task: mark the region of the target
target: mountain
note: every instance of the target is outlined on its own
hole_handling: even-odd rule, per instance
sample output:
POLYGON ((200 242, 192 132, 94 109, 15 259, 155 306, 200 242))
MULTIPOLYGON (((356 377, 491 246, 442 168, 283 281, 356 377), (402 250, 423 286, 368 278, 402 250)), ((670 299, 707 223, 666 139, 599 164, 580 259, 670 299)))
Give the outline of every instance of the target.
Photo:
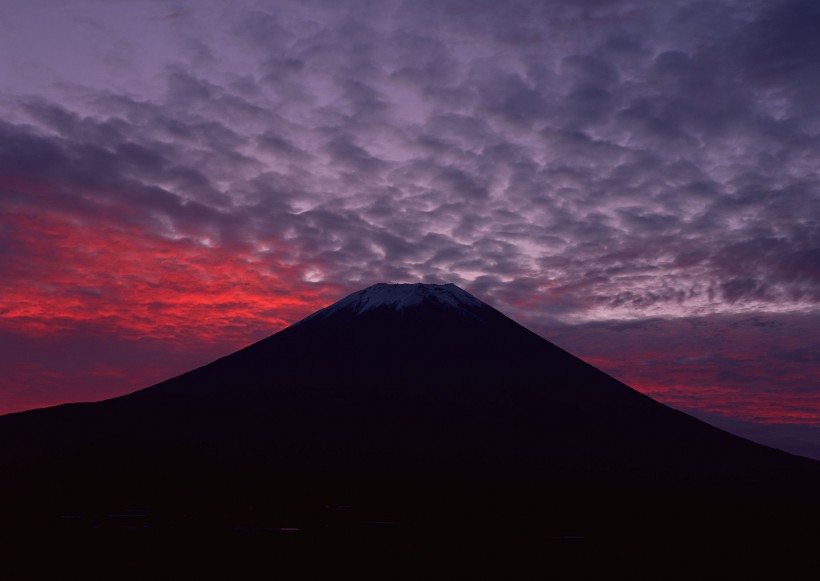
POLYGON ((575 549, 556 549, 556 539, 592 539, 610 559, 650 543, 659 555, 671 545, 690 547, 693 538, 739 548, 758 541, 770 547, 769 531, 777 531, 789 555, 817 533, 795 523, 820 513, 815 496, 820 477, 817 463, 756 444, 717 429, 644 396, 533 333, 453 284, 377 284, 351 295, 268 338, 210 364, 135 393, 97 403, 72 404, 0 417, 0 470, 8 476, 0 486, 0 502, 10 530, 38 531, 68 519, 84 531, 117 527, 113 514, 124 514, 156 531, 269 531, 290 528, 328 533, 336 541, 377 529, 380 540, 401 533, 402 546, 436 538, 438 547, 451 546, 454 538, 516 550, 549 545, 552 557, 572 561, 575 549))

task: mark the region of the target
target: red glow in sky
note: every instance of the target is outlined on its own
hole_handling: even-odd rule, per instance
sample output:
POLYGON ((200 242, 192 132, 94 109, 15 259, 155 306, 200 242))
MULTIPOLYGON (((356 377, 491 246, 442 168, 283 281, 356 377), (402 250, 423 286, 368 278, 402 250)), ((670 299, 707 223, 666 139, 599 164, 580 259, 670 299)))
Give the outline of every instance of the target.
POLYGON ((3 325, 30 333, 50 333, 90 321, 108 326, 112 331, 162 339, 207 333, 220 329, 222 334, 251 325, 279 329, 324 304, 332 286, 298 285, 303 268, 281 265, 272 268, 270 260, 263 262, 248 249, 228 249, 210 246, 189 238, 174 240, 148 235, 133 228, 115 227, 41 211, 36 215, 17 213, 6 220, 6 236, 15 245, 25 249, 24 258, 6 263, 2 270, 6 280, 1 304, 3 325))

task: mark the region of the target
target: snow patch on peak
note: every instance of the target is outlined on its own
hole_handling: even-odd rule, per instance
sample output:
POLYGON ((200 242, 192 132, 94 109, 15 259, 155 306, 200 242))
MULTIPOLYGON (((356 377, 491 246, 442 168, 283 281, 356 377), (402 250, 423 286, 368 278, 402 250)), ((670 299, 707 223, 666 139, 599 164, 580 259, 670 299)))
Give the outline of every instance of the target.
POLYGON ((317 318, 325 318, 339 312, 351 312, 357 315, 374 309, 386 307, 398 311, 427 302, 432 302, 445 306, 460 309, 482 307, 487 305, 481 301, 452 283, 444 284, 395 284, 379 283, 354 293, 335 303, 307 317, 305 321, 317 318))
POLYGON ((386 306, 401 310, 406 307, 419 304, 427 300, 432 300, 444 305, 459 308, 481 306, 483 303, 468 293, 453 284, 392 284, 380 283, 352 294, 336 304, 343 308, 352 307, 359 313, 376 308, 386 306))

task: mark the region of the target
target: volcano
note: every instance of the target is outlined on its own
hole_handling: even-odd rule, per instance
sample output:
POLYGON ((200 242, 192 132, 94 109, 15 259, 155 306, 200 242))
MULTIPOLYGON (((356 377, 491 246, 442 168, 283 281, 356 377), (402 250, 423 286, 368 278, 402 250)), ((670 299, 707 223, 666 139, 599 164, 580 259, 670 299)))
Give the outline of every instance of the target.
POLYGON ((351 531, 401 531, 402 539, 437 538, 441 547, 456 538, 490 546, 542 547, 559 539, 590 539, 625 556, 624 537, 646 543, 691 547, 692 538, 746 548, 752 541, 769 546, 772 530, 792 552, 817 534, 798 524, 817 511, 818 464, 726 433, 648 398, 524 328, 490 306, 452 284, 377 284, 351 295, 268 338, 210 364, 129 395, 100 402, 71 404, 0 417, 0 467, 6 475, 0 491, 8 531, 56 529, 68 518, 83 532, 118 527, 112 514, 127 514, 151 531, 320 531, 349 540, 351 531))

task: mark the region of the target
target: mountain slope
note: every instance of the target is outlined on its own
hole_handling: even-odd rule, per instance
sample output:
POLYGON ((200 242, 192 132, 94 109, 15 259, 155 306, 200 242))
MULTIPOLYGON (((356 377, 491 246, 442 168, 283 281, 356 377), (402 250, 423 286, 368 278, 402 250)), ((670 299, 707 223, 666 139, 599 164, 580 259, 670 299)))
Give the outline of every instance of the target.
POLYGON ((384 454, 383 462, 404 461, 402 454, 461 462, 473 456, 479 464, 490 457, 520 462, 522 469, 537 470, 544 463, 587 471, 611 470, 686 478, 709 474, 729 476, 737 459, 792 460, 785 454, 751 444, 659 404, 564 352, 453 285, 376 285, 348 297, 269 338, 204 367, 130 395, 95 404, 78 404, 2 417, 0 430, 30 429, 25 439, 2 438, 5 454, 38 454, 52 446, 99 442, 109 438, 176 443, 239 454, 289 453, 277 441, 301 443, 308 447, 334 449, 334 454, 384 454), (54 425, 41 430, 40 421, 54 425))
POLYGON ((171 522, 199 522, 205 505, 211 525, 279 513, 310 521, 314 507, 343 502, 391 514, 391 519, 407 523, 446 519, 454 522, 517 523, 517 527, 578 528, 589 531, 629 527, 675 530, 711 519, 745 528, 752 508, 755 521, 789 522, 789 514, 806 509, 820 478, 816 463, 743 440, 655 402, 555 346, 453 285, 376 285, 352 295, 266 339, 208 365, 133 394, 98 403, 69 405, 0 417, 0 468, 10 475, 0 491, 9 511, 28 521, 36 511, 44 520, 70 506, 148 506, 171 522))

